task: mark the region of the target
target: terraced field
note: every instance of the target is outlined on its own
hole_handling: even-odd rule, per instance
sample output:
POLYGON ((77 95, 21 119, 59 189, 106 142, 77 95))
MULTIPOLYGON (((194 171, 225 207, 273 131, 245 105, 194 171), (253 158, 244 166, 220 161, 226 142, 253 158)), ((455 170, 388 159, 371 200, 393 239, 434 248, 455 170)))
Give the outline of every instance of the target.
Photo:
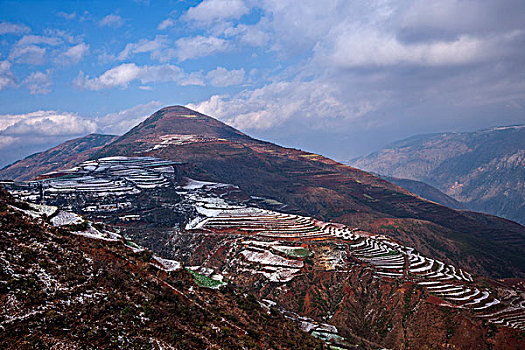
POLYGON ((71 169, 53 173, 43 174, 42 180, 46 192, 96 192, 104 196, 107 192, 118 193, 132 193, 137 190, 168 186, 168 176, 173 176, 174 171, 172 166, 175 162, 164 161, 159 159, 146 157, 135 158, 125 157, 108 157, 97 160, 84 162, 77 167, 71 169), (73 177, 69 181, 67 177, 73 177))
POLYGON ((304 258, 311 257, 326 261, 332 260, 331 264, 326 264, 327 268, 346 269, 344 261, 350 258, 371 268, 379 278, 408 281, 420 286, 430 294, 440 299, 443 306, 469 310, 476 316, 491 322, 525 331, 525 302, 524 293, 509 289, 496 288, 478 280, 467 271, 442 261, 421 255, 414 248, 402 245, 383 235, 376 235, 343 225, 319 221, 312 218, 249 207, 229 207, 223 203, 214 207, 207 204, 208 216, 195 225, 194 229, 237 237, 232 249, 237 257, 231 261, 252 273, 262 274, 271 282, 288 282, 302 273, 304 258), (317 243, 330 242, 344 245, 344 256, 337 256, 335 249, 327 256, 315 248, 317 243), (299 251, 303 254, 293 254, 299 251))
POLYGON ((10 193, 21 200, 57 206, 84 215, 92 220, 106 223, 133 222, 143 222, 158 223, 164 225, 175 225, 182 219, 167 214, 176 210, 179 199, 176 193, 176 167, 179 163, 159 159, 151 157, 108 157, 97 160, 86 161, 73 168, 44 174, 38 180, 23 182, 11 182, 7 181, 2 184, 10 193))
POLYGON ((38 181, 30 181, 20 184, 14 184, 8 183, 4 184, 12 194, 24 200, 44 201, 48 198, 66 194, 83 194, 91 196, 102 197, 110 195, 123 196, 137 194, 144 190, 165 187, 169 186, 169 181, 174 175, 173 165, 177 163, 149 157, 108 157, 102 159, 84 162, 74 168, 43 174, 38 181))

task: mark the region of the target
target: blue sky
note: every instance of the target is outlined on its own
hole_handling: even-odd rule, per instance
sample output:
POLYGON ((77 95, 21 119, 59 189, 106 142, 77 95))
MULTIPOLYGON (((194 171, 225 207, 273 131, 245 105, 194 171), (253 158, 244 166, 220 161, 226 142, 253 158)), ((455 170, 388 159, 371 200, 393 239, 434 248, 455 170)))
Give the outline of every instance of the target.
POLYGON ((161 107, 176 104, 186 105, 222 120, 254 136, 282 144, 325 154, 343 160, 373 151, 389 142, 418 133, 471 130, 493 126, 525 123, 525 4, 518 0, 443 0, 433 3, 421 0, 319 1, 266 0, 144 1, 0 1, 0 166, 68 139, 93 132, 121 134, 161 107))

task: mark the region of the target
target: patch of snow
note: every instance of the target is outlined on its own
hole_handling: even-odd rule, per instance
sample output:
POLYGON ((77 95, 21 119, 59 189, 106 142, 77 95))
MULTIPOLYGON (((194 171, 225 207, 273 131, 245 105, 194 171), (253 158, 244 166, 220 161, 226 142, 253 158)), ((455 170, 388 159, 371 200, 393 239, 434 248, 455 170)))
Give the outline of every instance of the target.
POLYGON ((40 204, 36 204, 28 202, 29 206, 35 211, 41 214, 42 215, 50 216, 54 214, 58 209, 58 207, 54 206, 44 205, 40 204))
POLYGON ((181 263, 177 261, 174 260, 164 259, 157 256, 153 256, 154 260, 160 264, 164 270, 168 271, 173 271, 177 270, 181 268, 181 263))
POLYGON ((264 276, 269 280, 273 282, 287 282, 293 279, 300 270, 298 269, 268 266, 264 266, 266 271, 257 271, 257 273, 260 273, 264 276))
POLYGON ((202 228, 208 219, 200 216, 197 216, 188 222, 185 227, 185 230, 198 229, 202 228))
POLYGON ((217 185, 217 183, 212 182, 200 181, 189 178, 186 178, 186 184, 181 188, 188 190, 193 190, 202 188, 206 186, 217 185))
POLYGON ((222 282, 224 281, 224 276, 220 274, 214 274, 210 276, 210 278, 217 281, 222 282))
POLYGON ((207 217, 214 217, 219 215, 224 211, 221 209, 211 209, 200 206, 196 206, 195 208, 199 214, 200 214, 207 217))
POLYGON ((282 257, 265 250, 262 252, 250 250, 244 250, 240 252, 248 261, 253 262, 259 263, 263 265, 281 266, 285 267, 302 268, 304 264, 303 265, 303 261, 288 259, 282 257))
POLYGON ((50 220, 53 225, 53 226, 58 227, 66 225, 77 224, 81 224, 84 220, 77 214, 70 212, 60 210, 59 213, 50 220))
POLYGON ((121 239, 123 237, 120 235, 112 232, 106 231, 100 231, 93 227, 94 226, 89 225, 87 229, 83 231, 79 231, 73 232, 75 234, 81 236, 88 237, 86 238, 98 239, 108 241, 117 241, 121 239))
POLYGON ((474 308, 476 310, 481 310, 491 307, 491 306, 499 304, 501 302, 497 299, 492 300, 494 301, 488 303, 483 306, 474 308))
POLYGON ((19 208, 15 206, 9 205, 10 208, 23 213, 33 218, 37 218, 41 216, 40 213, 37 212, 32 210, 27 210, 19 208))

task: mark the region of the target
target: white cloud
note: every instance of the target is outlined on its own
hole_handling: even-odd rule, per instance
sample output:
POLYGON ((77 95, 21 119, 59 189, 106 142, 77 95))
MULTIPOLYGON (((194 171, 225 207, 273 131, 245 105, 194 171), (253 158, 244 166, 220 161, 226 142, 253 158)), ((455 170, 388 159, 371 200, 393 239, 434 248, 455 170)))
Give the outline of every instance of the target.
POLYGON ((185 15, 186 19, 195 21, 206 25, 216 21, 222 21, 230 19, 237 19, 246 14, 249 13, 249 9, 242 0, 205 0, 198 5, 189 9, 185 15))
POLYGON ((81 135, 94 132, 97 127, 95 122, 90 120, 85 119, 73 113, 62 113, 54 111, 37 111, 32 113, 13 115, 0 115, 0 137, 8 136, 13 137, 26 137, 26 141, 30 142, 31 138, 29 136, 37 135, 41 137, 48 137, 81 135))
POLYGON ((45 45, 56 46, 62 43, 61 39, 57 37, 44 36, 34 35, 25 35, 18 41, 16 45, 18 46, 33 45, 38 45, 43 44, 45 45))
POLYGON ((264 19, 253 25, 239 24, 235 26, 231 26, 221 31, 225 37, 237 37, 240 43, 251 46, 262 46, 268 43, 270 39, 269 34, 265 31, 267 26, 268 21, 264 19))
POLYGON ((365 99, 357 100, 345 99, 339 90, 332 85, 318 81, 309 82, 280 82, 272 83, 258 89, 244 91, 232 97, 216 95, 205 101, 195 104, 189 104, 188 107, 205 114, 209 114, 220 118, 227 123, 242 130, 262 130, 275 127, 291 119, 306 119, 315 120, 316 127, 321 128, 339 126, 359 118, 376 109, 377 105, 365 99))
POLYGON ((9 61, 5 60, 4 61, 0 61, 0 90, 6 89, 6 88, 10 87, 14 87, 18 84, 16 84, 16 80, 13 75, 10 69, 11 68, 11 64, 9 61))
POLYGON ((98 119, 97 120, 98 128, 101 132, 111 134, 122 134, 128 131, 159 109, 162 103, 158 101, 153 101, 146 104, 141 104, 125 110, 114 113, 110 113, 98 119))
POLYGON ((75 18, 76 17, 76 13, 74 10, 72 13, 62 12, 58 12, 57 15, 58 16, 68 20, 71 20, 75 18))
MULTIPOLYGON (((334 1, 302 0, 300 6, 294 0, 265 0, 256 3, 262 10, 264 15, 260 22, 254 26, 254 30, 258 30, 269 33, 271 49, 287 56, 291 56, 308 52, 318 43, 327 39, 327 35, 331 28, 337 25, 346 19, 352 21, 363 11, 359 8, 370 2, 354 2, 338 0, 334 1)), ((381 1, 369 1, 374 4, 381 1)))
POLYGON ((99 21, 99 25, 101 26, 120 27, 124 22, 120 15, 111 14, 104 17, 104 18, 99 21))
POLYGON ((245 72, 243 68, 236 70, 229 70, 223 67, 217 67, 216 69, 212 70, 205 74, 201 71, 194 72, 187 74, 178 82, 180 86, 186 86, 190 85, 199 86, 204 86, 225 87, 235 85, 241 85, 244 81, 245 72))
POLYGON ((494 54, 492 43, 488 41, 464 35, 452 41, 440 41, 436 42, 407 44, 401 42, 393 35, 369 29, 348 28, 340 33, 325 53, 318 48, 317 53, 321 55, 325 54, 336 64, 341 67, 376 66, 406 64, 412 64, 430 66, 467 64, 484 60, 494 54))
POLYGON ((265 31, 261 30, 256 26, 245 26, 245 29, 241 35, 240 40, 241 43, 253 46, 263 46, 269 41, 270 37, 265 31))
POLYGON ((217 53, 229 51, 231 47, 227 41, 223 39, 211 36, 207 37, 199 35, 200 36, 181 38, 175 41, 177 58, 181 61, 208 56, 217 53))
POLYGON ((471 0, 443 0, 430 2, 423 0, 415 0, 407 4, 407 8, 399 16, 399 25, 403 31, 413 31, 418 32, 423 31, 431 36, 448 35, 455 35, 463 33, 480 34, 504 32, 521 27, 525 19, 523 2, 516 0, 487 0, 483 1, 471 0))
POLYGON ((171 19, 169 18, 164 20, 158 25, 157 29, 160 30, 165 30, 175 25, 175 22, 171 19))
POLYGON ((119 134, 129 131, 132 127, 144 120, 162 105, 158 100, 138 105, 122 111, 107 114, 99 118, 91 119, 67 112, 59 112, 51 110, 46 111, 42 110, 23 114, 14 114, 0 115, 0 150, 9 147, 15 149, 21 146, 55 143, 69 138, 81 136, 96 132, 119 134))
POLYGON ((66 62, 71 63, 76 63, 80 62, 89 51, 89 45, 86 44, 82 42, 82 43, 76 45, 71 47, 65 51, 62 55, 66 62))
POLYGON ((46 49, 35 45, 30 45, 28 46, 16 46, 10 51, 9 59, 18 63, 21 63, 35 65, 42 65, 45 63, 46 49))
POLYGON ((151 51, 151 58, 154 59, 158 60, 160 62, 167 62, 178 56, 177 50, 173 48, 169 47, 167 47, 160 49, 151 51))
POLYGON ((37 111, 31 113, 12 115, 0 115, 0 165, 4 165, 26 156, 32 153, 46 149, 66 140, 71 138, 85 135, 96 131, 97 127, 96 122, 81 117, 76 114, 52 111, 37 111))
POLYGON ((205 79, 205 78, 202 73, 203 72, 193 72, 191 73, 186 75, 179 83, 179 85, 184 86, 191 86, 189 85, 198 86, 206 86, 205 79))
POLYGON ((142 39, 135 43, 128 43, 122 52, 121 51, 117 57, 118 60, 125 60, 135 54, 142 53, 148 53, 148 52, 157 57, 160 57, 161 53, 159 51, 166 48, 168 42, 166 35, 158 35, 152 40, 142 39), (153 54, 157 52, 157 55, 153 54))
POLYGON ((6 22, 1 22, 0 25, 0 35, 7 34, 22 34, 27 33, 30 31, 29 27, 25 26, 26 25, 17 24, 6 22))
MULTIPOLYGON (((456 96, 464 102, 475 100, 482 87, 475 84, 481 80, 485 86, 482 101, 495 100, 485 97, 490 94, 499 97, 505 96, 505 102, 523 106, 523 68, 518 62, 523 61, 525 34, 524 22, 512 19, 512 25, 506 23, 506 16, 490 19, 490 9, 501 7, 497 1, 488 2, 447 0, 431 4, 424 0, 400 2, 385 0, 361 2, 334 1, 324 2, 306 0, 298 7, 296 1, 286 0, 257 2, 262 14, 261 20, 254 25, 232 24, 221 33, 232 42, 256 46, 267 45, 284 65, 269 74, 264 68, 259 74, 274 83, 261 87, 247 90, 233 96, 213 96, 206 101, 190 105, 202 111, 220 116, 223 120, 243 129, 277 129, 278 125, 295 121, 308 121, 308 127, 330 130, 334 124, 340 126, 337 130, 350 130, 348 120, 359 120, 360 125, 385 125, 401 119, 400 115, 430 113, 436 105, 444 106, 456 96), (500 73, 485 79, 474 79, 477 75, 486 77, 489 66, 500 73), (298 63, 288 63, 287 58, 299 55, 305 58, 298 63), (514 70, 516 75, 507 80, 500 76, 514 70), (491 28, 483 27, 488 20, 491 28), (248 31, 255 33, 249 40, 248 31), (413 9, 414 2, 418 4, 417 10, 413 9)), ((507 0, 505 9, 513 8, 507 0)))
POLYGON ((234 70, 228 70, 222 67, 217 67, 216 69, 211 71, 207 73, 206 77, 210 82, 212 86, 222 87, 241 84, 243 82, 245 73, 244 69, 234 70))
POLYGON ((47 49, 39 45, 56 46, 64 42, 58 37, 31 35, 24 35, 13 47, 9 55, 9 59, 18 63, 21 63, 35 65, 43 65, 46 61, 47 49))
MULTIPOLYGON (((218 67, 204 75, 200 72, 193 72, 189 74, 185 74, 183 70, 177 66, 167 64, 154 66, 138 66, 133 63, 126 63, 109 69, 98 77, 90 77, 86 75, 81 71, 74 81, 74 85, 81 89, 95 90, 108 89, 117 87, 126 88, 132 81, 139 81, 143 84, 154 82, 167 82, 171 81, 183 86, 194 85, 205 86, 207 81, 212 86, 222 87, 241 84, 244 80, 245 71, 242 68, 238 70, 228 70, 223 67, 218 67)), ((149 86, 145 87, 141 85, 140 89, 152 89, 149 86)))
POLYGON ((46 94, 51 92, 52 81, 49 70, 45 73, 41 72, 34 72, 29 75, 22 83, 27 86, 31 94, 46 94))
POLYGON ((125 87, 132 81, 138 79, 141 69, 133 63, 123 64, 110 69, 97 78, 91 78, 80 71, 78 76, 74 81, 75 86, 91 90, 97 90, 116 87, 125 87))
POLYGON ((142 84, 150 82, 155 82, 178 81, 183 77, 183 72, 179 67, 171 65, 146 66, 138 66, 133 63, 126 63, 112 68, 105 72, 97 78, 91 78, 87 76, 81 71, 74 81, 76 87, 92 90, 98 90, 119 87, 127 87, 132 81, 139 80, 142 84))
POLYGON ((142 121, 158 109, 162 104, 156 100, 152 102, 138 105, 122 111, 107 114, 97 118, 87 118, 74 113, 53 111, 52 110, 42 111, 43 110, 22 114, 14 114, 0 115, 0 167, 35 152, 41 151, 70 139, 96 132, 119 134, 126 132, 134 126, 142 121))

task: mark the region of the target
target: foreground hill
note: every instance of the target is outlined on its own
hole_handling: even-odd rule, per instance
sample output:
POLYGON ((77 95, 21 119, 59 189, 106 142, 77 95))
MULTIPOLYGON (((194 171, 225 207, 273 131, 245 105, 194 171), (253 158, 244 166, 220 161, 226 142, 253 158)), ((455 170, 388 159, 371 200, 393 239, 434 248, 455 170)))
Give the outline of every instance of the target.
POLYGON ((473 210, 484 212, 514 220, 523 224, 525 223, 525 125, 519 126, 501 127, 473 132, 432 134, 417 136, 396 142, 375 153, 354 160, 350 163, 359 168, 389 176, 417 180, 429 183, 473 210))
POLYGON ((163 108, 130 131, 96 153, 93 158, 122 155, 133 156, 153 156, 163 159, 188 163, 184 174, 193 178, 235 184, 251 196, 266 198, 270 207, 311 216, 328 221, 335 221, 392 236, 426 254, 458 264, 474 272, 495 277, 525 276, 525 228, 512 222, 495 218, 488 219, 482 215, 457 211, 425 200, 396 185, 362 171, 336 162, 322 156, 253 139, 210 117, 180 106, 163 108))
POLYGON ((252 297, 245 297, 228 287, 217 290, 197 286, 191 274, 173 262, 153 257, 150 251, 127 246, 125 240, 108 232, 109 238, 102 236, 93 226, 88 233, 81 232, 87 228, 85 223, 73 223, 56 227, 51 225, 64 220, 68 215, 52 213, 51 207, 33 206, 17 202, 0 189, 0 349, 99 349, 103 348, 122 349, 304 349, 323 348, 322 342, 305 333, 274 309, 261 307, 252 297), (47 213, 40 218, 33 218, 35 207, 47 213))
POLYGON ((0 178, 20 181, 32 179, 42 174, 62 168, 66 168, 71 167, 87 159, 104 146, 115 140, 117 137, 113 135, 90 134, 86 136, 67 141, 46 151, 34 154, 12 164, 7 166, 0 170, 0 178))

